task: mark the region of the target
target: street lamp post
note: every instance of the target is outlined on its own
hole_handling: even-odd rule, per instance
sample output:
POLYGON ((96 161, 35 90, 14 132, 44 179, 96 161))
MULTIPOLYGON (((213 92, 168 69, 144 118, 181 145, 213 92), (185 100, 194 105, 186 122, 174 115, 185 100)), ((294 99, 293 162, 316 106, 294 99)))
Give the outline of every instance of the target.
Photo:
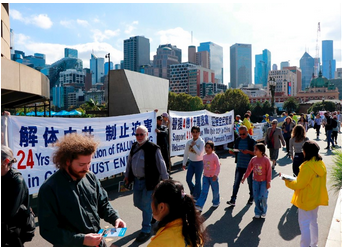
POLYGON ((107 95, 108 93, 107 102, 107 115, 109 118, 109 108, 110 104, 109 106, 110 94, 110 53, 109 53, 105 55, 105 58, 108 58, 108 77, 107 75, 108 84, 107 95))
POLYGON ((276 113, 276 109, 274 101, 275 91, 276 86, 276 82, 274 77, 270 77, 269 80, 269 86, 271 94, 271 104, 274 112, 274 116, 278 115, 276 113))
POLYGON ((324 103, 325 99, 324 95, 322 98, 322 108, 324 112, 325 110, 324 103))

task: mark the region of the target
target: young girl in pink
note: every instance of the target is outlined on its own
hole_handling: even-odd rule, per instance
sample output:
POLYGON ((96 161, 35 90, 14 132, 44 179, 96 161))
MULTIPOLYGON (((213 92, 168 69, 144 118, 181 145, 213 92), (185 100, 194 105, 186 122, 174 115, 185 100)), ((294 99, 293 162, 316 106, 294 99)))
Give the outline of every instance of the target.
POLYGON ((241 182, 243 183, 253 170, 253 193, 255 205, 255 209, 254 210, 255 214, 254 218, 266 218, 267 206, 268 190, 270 186, 272 171, 271 164, 269 158, 266 156, 265 151, 266 149, 264 143, 259 143, 255 145, 254 152, 255 156, 250 160, 247 170, 243 177, 241 182))
POLYGON ((220 202, 219 188, 218 177, 220 170, 220 164, 219 159, 217 155, 214 151, 214 143, 211 141, 207 141, 205 145, 205 149, 206 153, 203 157, 203 181, 201 194, 196 203, 196 209, 201 212, 207 198, 210 185, 213 193, 213 199, 212 203, 213 203, 212 207, 216 208, 219 206, 220 202))

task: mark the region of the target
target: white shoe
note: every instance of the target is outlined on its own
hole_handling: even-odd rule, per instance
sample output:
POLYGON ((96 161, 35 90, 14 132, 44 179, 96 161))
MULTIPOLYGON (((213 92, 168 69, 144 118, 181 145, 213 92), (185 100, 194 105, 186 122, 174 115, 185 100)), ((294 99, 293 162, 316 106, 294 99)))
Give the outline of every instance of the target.
POLYGON ((218 204, 216 205, 212 205, 213 208, 216 208, 220 205, 218 204))
POLYGON ((262 214, 261 217, 261 218, 265 218, 266 216, 266 214, 262 214))
POLYGON ((256 215, 253 217, 259 219, 261 216, 260 215, 256 215))

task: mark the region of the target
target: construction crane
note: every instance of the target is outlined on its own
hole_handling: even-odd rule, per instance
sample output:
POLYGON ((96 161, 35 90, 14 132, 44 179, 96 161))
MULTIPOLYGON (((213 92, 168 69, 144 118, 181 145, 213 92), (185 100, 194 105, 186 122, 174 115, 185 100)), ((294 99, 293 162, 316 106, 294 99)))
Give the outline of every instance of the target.
POLYGON ((316 43, 316 55, 314 65, 314 78, 317 78, 320 70, 319 53, 319 46, 320 30, 320 22, 318 22, 317 34, 316 43))

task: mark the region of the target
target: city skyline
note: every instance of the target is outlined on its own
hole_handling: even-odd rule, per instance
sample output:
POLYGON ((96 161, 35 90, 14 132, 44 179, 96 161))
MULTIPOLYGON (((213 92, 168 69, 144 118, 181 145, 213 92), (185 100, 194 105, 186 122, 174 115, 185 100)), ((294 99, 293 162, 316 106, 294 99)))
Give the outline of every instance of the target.
MULTIPOLYGON (((118 65, 123 58, 123 41, 137 35, 144 36, 150 40, 150 60, 152 60, 159 45, 170 43, 178 48, 182 49, 182 62, 188 62, 188 46, 193 45, 197 47, 202 42, 212 42, 223 47, 223 59, 224 85, 230 82, 229 47, 236 43, 252 44, 252 68, 256 67, 254 56, 264 49, 270 50, 272 57, 271 65, 277 64, 279 68, 282 61, 289 61, 291 66, 299 66, 299 60, 306 51, 314 58, 316 55, 317 23, 321 24, 319 51, 322 58, 322 40, 334 40, 334 58, 336 62, 336 68, 341 68, 341 3, 334 1, 324 5, 300 3, 290 1, 285 3, 274 1, 272 5, 264 3, 244 2, 240 3, 187 4, 141 3, 118 4, 120 3, 102 4, 76 3, 46 4, 10 3, 10 21, 14 34, 14 49, 24 51, 26 55, 37 53, 42 53, 46 55, 46 63, 50 64, 62 58, 66 47, 77 49, 84 68, 89 68, 90 55, 93 50, 96 57, 104 57, 106 53, 111 53, 111 61, 118 65)), ((254 71, 252 80, 254 84, 254 71)))

